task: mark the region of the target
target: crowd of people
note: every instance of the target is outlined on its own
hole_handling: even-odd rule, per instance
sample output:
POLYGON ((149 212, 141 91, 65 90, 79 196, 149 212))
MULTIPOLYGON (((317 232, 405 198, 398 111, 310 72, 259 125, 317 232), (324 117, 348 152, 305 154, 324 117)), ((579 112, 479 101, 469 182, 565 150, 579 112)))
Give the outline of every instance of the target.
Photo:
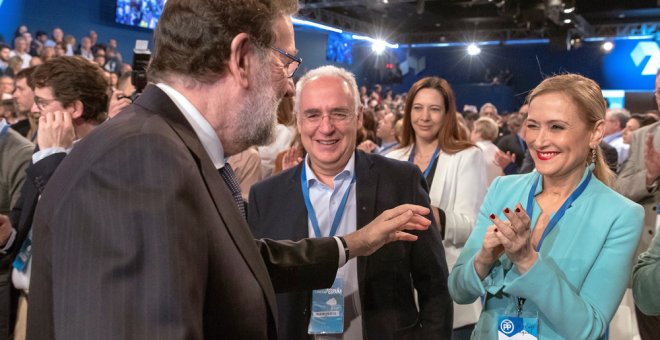
MULTIPOLYGON (((0 279, 0 339, 234 338, 259 339, 509 339, 519 332, 544 339, 656 338, 660 331, 660 237, 656 237, 660 180, 659 111, 637 113, 609 108, 597 82, 576 74, 550 76, 533 89, 517 112, 501 114, 491 102, 468 104, 459 113, 451 83, 437 75, 418 79, 405 94, 396 94, 378 84, 358 86, 354 74, 337 66, 322 66, 301 74, 290 16, 298 9, 295 0, 219 3, 169 0, 154 34, 155 52, 148 71, 149 85, 138 97, 131 83, 131 67, 123 62, 114 38, 101 45, 94 31, 79 41, 55 27, 50 35, 18 27, 12 46, 0 45, 0 279)), ((655 98, 660 108, 660 69, 655 81, 655 98)))

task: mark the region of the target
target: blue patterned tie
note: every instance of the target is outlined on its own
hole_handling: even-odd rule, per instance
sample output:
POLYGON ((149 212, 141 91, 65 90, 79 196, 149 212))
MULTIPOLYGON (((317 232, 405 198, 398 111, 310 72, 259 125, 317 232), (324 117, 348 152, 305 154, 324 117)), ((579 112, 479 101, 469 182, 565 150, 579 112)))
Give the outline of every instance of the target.
POLYGON ((240 212, 244 219, 246 219, 245 203, 242 197, 240 186, 236 180, 235 174, 232 168, 229 163, 225 162, 224 167, 218 170, 223 179, 230 190, 237 206, 240 212))

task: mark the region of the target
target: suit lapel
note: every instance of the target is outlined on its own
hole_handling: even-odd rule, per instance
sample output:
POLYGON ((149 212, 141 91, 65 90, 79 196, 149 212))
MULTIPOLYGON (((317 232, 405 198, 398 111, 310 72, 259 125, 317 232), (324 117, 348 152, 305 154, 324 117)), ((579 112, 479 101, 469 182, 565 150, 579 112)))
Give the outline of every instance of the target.
POLYGON ((303 162, 297 166, 295 171, 290 172, 284 197, 291 202, 285 205, 288 206, 290 210, 286 213, 293 217, 293 223, 287 224, 285 228, 291 228, 286 233, 286 239, 291 238, 294 240, 299 240, 305 238, 314 237, 309 235, 308 226, 308 216, 302 193, 301 173, 303 162))
POLYGON ((207 153, 191 126, 183 115, 167 95, 155 86, 149 86, 135 103, 162 116, 187 147, 195 159, 202 177, 213 200, 216 209, 234 243, 263 289, 271 311, 275 316, 276 310, 274 290, 267 273, 267 269, 259 253, 247 224, 236 206, 231 193, 214 167, 207 153))
MULTIPOLYGON (((355 159, 356 187, 356 223, 357 221, 356 230, 365 226, 373 220, 375 216, 376 202, 376 194, 378 179, 378 173, 373 168, 373 163, 369 157, 361 151, 357 151, 355 159)), ((360 296, 366 296, 365 289, 367 266, 367 257, 358 257, 358 280, 360 296)))

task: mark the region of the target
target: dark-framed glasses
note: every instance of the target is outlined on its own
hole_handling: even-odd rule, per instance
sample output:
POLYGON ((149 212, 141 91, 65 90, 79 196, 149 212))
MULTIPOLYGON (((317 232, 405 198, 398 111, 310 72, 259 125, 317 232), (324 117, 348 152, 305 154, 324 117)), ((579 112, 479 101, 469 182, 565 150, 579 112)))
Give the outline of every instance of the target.
POLYGON ((36 105, 41 111, 45 110, 44 108, 53 102, 58 101, 55 99, 44 99, 40 97, 36 96, 34 97, 34 101, 36 105))
POLYGON ((273 47, 271 47, 271 49, 283 55, 289 59, 289 61, 283 65, 286 72, 287 77, 290 78, 294 75, 296 71, 299 67, 302 62, 302 58, 294 56, 280 49, 273 47))

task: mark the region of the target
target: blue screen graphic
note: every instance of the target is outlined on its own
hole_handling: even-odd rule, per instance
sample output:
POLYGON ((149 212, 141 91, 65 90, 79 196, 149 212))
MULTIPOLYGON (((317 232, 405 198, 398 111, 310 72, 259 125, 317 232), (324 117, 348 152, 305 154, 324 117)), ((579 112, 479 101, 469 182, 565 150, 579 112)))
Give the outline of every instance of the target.
POLYGON ((611 53, 603 58, 603 66, 604 84, 601 84, 602 88, 632 90, 643 90, 652 91, 654 87, 656 71, 660 65, 660 45, 655 40, 616 40, 614 48, 611 53))
POLYGON ((349 34, 345 34, 332 32, 328 32, 328 39, 326 55, 326 59, 330 61, 341 63, 352 64, 352 36, 349 34))
POLYGON ((117 0, 116 5, 116 12, 115 21, 120 24, 144 28, 155 29, 165 4, 167 0, 117 0))

